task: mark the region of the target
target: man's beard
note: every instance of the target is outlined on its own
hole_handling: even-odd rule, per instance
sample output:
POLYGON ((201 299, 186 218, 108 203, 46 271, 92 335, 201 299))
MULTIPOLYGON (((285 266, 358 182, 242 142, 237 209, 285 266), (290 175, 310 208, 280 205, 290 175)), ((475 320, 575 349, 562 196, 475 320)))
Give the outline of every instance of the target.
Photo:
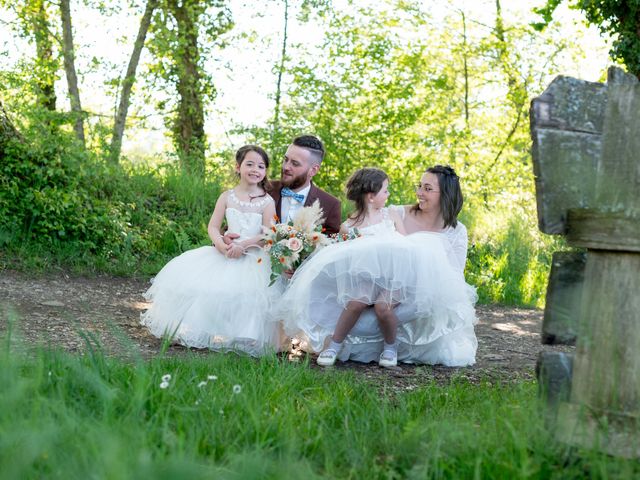
POLYGON ((304 173, 289 180, 284 180, 282 177, 282 171, 281 173, 281 184, 285 187, 287 187, 293 190, 299 188, 305 184, 307 179, 307 172, 304 173))

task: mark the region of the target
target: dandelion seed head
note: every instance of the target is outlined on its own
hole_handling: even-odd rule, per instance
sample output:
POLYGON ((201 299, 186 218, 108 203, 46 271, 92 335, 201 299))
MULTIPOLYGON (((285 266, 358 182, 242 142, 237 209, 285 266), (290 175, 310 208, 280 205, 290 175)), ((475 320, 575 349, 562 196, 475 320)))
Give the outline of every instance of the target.
POLYGON ((169 382, 171 380, 171 376, 170 374, 166 374, 162 376, 162 382, 169 382))
POLYGON ((159 386, 161 389, 165 389, 169 387, 169 382, 165 381, 161 382, 159 386))
POLYGON ((237 384, 233 386, 233 392, 234 394, 238 394, 241 393, 242 388, 241 385, 237 384))
POLYGON ((208 381, 200 381, 198 384, 198 388, 202 388, 202 387, 206 386, 207 382, 208 381))

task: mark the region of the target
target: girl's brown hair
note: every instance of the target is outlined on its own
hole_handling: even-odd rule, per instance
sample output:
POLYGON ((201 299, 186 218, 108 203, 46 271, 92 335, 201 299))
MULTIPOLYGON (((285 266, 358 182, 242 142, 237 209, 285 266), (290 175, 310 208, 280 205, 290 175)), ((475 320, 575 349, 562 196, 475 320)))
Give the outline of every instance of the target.
POLYGON ((366 211, 366 195, 370 193, 377 194, 381 189, 385 180, 388 180, 388 175, 382 170, 375 168, 363 168, 353 173, 347 182, 346 187, 347 198, 355 203, 356 209, 354 213, 349 216, 356 224, 362 221, 366 211))

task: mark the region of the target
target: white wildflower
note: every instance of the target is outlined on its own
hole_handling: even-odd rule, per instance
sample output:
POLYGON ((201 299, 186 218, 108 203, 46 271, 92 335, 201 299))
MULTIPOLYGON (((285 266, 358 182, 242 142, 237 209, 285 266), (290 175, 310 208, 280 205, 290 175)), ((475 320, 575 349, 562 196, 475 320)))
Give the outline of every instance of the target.
POLYGON ((237 384, 233 386, 233 392, 234 394, 238 394, 241 393, 242 388, 241 385, 237 384))
POLYGON ((165 381, 161 382, 159 386, 161 389, 165 389, 169 387, 169 383, 168 381, 165 381))
POLYGON ((198 383, 198 388, 201 388, 207 385, 207 381, 202 381, 198 383))
POLYGON ((162 382, 169 382, 171 380, 171 376, 170 374, 166 374, 162 376, 162 382))
POLYGON ((214 381, 218 379, 219 378, 215 375, 208 375, 207 380, 209 380, 214 381))

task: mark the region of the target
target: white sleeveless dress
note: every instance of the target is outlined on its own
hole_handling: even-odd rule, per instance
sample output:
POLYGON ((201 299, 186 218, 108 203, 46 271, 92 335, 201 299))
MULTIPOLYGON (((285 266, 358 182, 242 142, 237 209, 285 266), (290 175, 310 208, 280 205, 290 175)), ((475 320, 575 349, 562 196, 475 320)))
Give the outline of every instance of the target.
MULTIPOLYGON (((272 290, 268 288, 270 273, 270 263, 265 253, 260 248, 250 248, 245 255, 237 259, 227 258, 212 246, 205 246, 185 252, 165 265, 152 281, 152 285, 145 294, 145 298, 153 303, 141 316, 141 321, 156 337, 171 336, 175 342, 191 347, 225 351, 242 351, 254 356, 259 356, 277 348, 277 325, 269 320, 268 313, 271 307, 272 290)), ((231 189, 225 214, 229 232, 240 234, 240 240, 256 236, 262 232, 262 212, 273 199, 269 196, 258 202, 240 202, 231 189)))
MULTIPOLYGON (((370 305, 379 302, 398 304, 395 309, 399 322, 397 336, 399 361, 407 363, 443 364, 450 366, 465 366, 474 364, 477 342, 473 329, 476 320, 474 306, 476 299, 475 290, 466 283, 463 275, 464 261, 456 253, 455 245, 463 241, 466 257, 466 230, 462 224, 439 233, 422 232, 404 236, 397 233, 392 221, 388 218, 378 224, 360 229, 363 237, 352 241, 327 247, 308 259, 295 274, 276 311, 283 324, 287 334, 299 338, 304 349, 319 352, 328 344, 342 310, 350 300, 357 300, 370 305)), ((346 339, 338 358, 344 361, 348 359, 363 362, 377 361, 382 350, 383 340, 373 308, 367 308, 346 339)))

